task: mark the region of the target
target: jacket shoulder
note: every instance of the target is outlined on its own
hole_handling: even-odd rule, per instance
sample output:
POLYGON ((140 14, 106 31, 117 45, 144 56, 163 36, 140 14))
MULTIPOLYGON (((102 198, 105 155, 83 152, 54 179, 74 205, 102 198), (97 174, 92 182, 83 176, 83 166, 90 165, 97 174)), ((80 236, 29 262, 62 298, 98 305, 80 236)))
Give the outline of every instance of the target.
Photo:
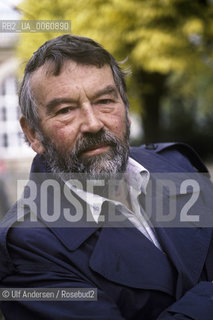
POLYGON ((196 151, 192 147, 187 144, 179 142, 168 142, 164 143, 159 143, 145 144, 138 147, 132 149, 132 154, 136 154, 137 152, 146 154, 150 159, 150 161, 155 161, 156 155, 158 159, 159 158, 164 159, 180 167, 189 172, 200 172, 205 173, 209 178, 209 172, 207 168, 196 151))

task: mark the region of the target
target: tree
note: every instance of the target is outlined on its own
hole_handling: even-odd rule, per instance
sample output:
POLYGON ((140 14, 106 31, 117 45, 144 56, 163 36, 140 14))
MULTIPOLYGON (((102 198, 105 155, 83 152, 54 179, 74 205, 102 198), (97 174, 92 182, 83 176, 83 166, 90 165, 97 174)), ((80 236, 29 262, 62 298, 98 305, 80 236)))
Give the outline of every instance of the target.
MULTIPOLYGON (((207 67, 212 57, 213 16, 213 5, 211 1, 205 0, 116 0, 56 0, 53 5, 52 0, 42 0, 38 2, 31 0, 24 0, 19 6, 24 19, 63 19, 72 20, 72 33, 91 37, 102 44, 108 50, 113 53, 118 60, 122 60, 128 55, 128 62, 133 70, 134 76, 130 83, 130 87, 135 87, 137 91, 137 96, 139 100, 145 135, 145 143, 160 139, 160 128, 159 117, 162 99, 172 87, 168 85, 168 79, 175 74, 177 79, 187 78, 189 82, 193 82, 197 75, 207 67)), ((47 33, 43 34, 23 34, 19 44, 19 53, 21 57, 28 58, 37 47, 47 39, 55 36, 55 34, 47 33)), ((178 83, 179 89, 184 93, 184 84, 178 83)), ((132 89, 130 91, 136 93, 132 89)))

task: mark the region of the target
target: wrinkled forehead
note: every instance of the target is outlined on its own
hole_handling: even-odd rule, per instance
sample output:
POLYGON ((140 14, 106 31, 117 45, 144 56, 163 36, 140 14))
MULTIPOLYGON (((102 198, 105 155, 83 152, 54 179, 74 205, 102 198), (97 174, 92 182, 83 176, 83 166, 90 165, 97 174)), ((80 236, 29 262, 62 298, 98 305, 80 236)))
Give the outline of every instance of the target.
POLYGON ((103 74, 106 70, 111 73, 111 74, 113 78, 113 72, 112 74, 111 66, 107 64, 103 64, 102 66, 98 66, 89 64, 84 64, 76 62, 70 59, 65 59, 63 62, 60 66, 56 65, 55 61, 51 60, 46 61, 46 62, 32 73, 30 79, 31 88, 35 89, 36 83, 39 84, 41 80, 45 80, 51 77, 55 77, 59 76, 64 73, 68 73, 71 74, 75 72, 80 68, 84 70, 85 74, 89 74, 97 70, 103 71, 103 74))
POLYGON ((74 61, 70 60, 66 60, 60 65, 60 69, 59 66, 52 60, 48 60, 41 66, 31 73, 31 84, 34 84, 37 80, 42 78, 43 79, 48 78, 54 76, 58 76, 68 69, 70 70, 75 68, 78 64, 74 61))

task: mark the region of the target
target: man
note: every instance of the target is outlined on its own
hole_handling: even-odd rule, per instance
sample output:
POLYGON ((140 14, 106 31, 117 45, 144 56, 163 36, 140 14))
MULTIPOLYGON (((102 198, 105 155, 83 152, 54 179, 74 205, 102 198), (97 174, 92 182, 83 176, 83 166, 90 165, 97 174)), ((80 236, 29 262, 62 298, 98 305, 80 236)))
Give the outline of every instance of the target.
POLYGON ((16 299, 2 297, 1 308, 6 319, 75 319, 132 319, 161 320, 184 319, 209 320, 213 318, 213 263, 212 228, 202 228, 199 221, 211 222, 212 187, 208 177, 196 178, 199 170, 206 170, 196 154, 186 146, 178 144, 165 144, 129 149, 129 131, 130 125, 124 75, 113 57, 97 43, 90 39, 76 36, 65 35, 47 42, 36 51, 26 66, 24 79, 20 91, 20 104, 22 115, 20 122, 28 142, 37 154, 32 165, 30 180, 21 198, 1 223, 0 244, 1 259, 0 266, 1 288, 64 288, 63 292, 58 290, 61 299, 53 298, 47 301, 40 299, 33 301, 20 299, 19 293, 13 293, 16 299), (97 299, 83 299, 79 301, 67 297, 74 290, 89 290, 93 298, 97 289, 97 299), (175 178, 168 179, 167 172, 174 173, 175 178), (163 173, 164 181, 161 176, 155 177, 154 172, 163 173), (178 192, 174 187, 174 180, 178 185, 178 192), (169 185, 171 196, 165 190, 169 185), (173 224, 167 227, 167 220, 173 224))

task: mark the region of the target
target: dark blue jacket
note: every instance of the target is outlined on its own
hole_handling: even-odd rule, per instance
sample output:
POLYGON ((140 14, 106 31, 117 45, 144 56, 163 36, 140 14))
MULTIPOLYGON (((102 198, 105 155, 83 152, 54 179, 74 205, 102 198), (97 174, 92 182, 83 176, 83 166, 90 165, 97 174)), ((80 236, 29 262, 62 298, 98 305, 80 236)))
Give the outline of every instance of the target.
MULTIPOLYGON (((163 252, 158 249, 135 228, 130 227, 129 222, 124 220, 123 227, 117 226, 110 227, 110 222, 105 221, 105 225, 91 222, 89 226, 81 224, 69 228, 66 221, 60 221, 60 227, 56 224, 45 221, 37 210, 39 218, 37 222, 30 222, 30 212, 26 209, 24 221, 20 222, 16 221, 17 206, 14 206, 3 220, 0 230, 0 283, 3 288, 9 287, 80 288, 98 288, 98 301, 9 301, 0 303, 1 308, 7 320, 63 320, 94 319, 117 320, 121 319, 144 320, 171 320, 178 319, 213 320, 213 252, 212 229, 203 227, 195 223, 187 223, 177 227, 155 226, 156 236, 161 245, 163 252)), ((206 170, 196 154, 186 147, 182 145, 163 144, 152 147, 133 148, 130 155, 153 173, 153 181, 155 180, 154 171, 162 174, 174 173, 178 184, 181 173, 188 181, 199 170, 206 170)), ((195 205, 193 213, 199 214, 202 218, 209 214, 211 220, 212 192, 212 185, 207 177, 201 177, 199 181, 201 192, 199 199, 195 205)), ((48 170, 42 158, 38 155, 34 160, 32 167, 32 172, 43 172, 44 176, 48 170)), ((179 209, 191 199, 192 191, 189 190, 184 194, 177 190, 176 196, 179 209)), ((69 206, 63 198, 61 210, 69 206)), ((175 195, 164 194, 163 198, 168 200, 175 195)), ((70 213, 74 212, 75 206, 69 205, 70 213)), ((40 206, 40 196, 35 200, 38 207, 40 206)), ((169 210, 166 202, 164 211, 169 210)), ((52 201, 47 209, 51 211, 52 201)), ((82 203, 83 207, 86 211, 86 204, 82 203)))

